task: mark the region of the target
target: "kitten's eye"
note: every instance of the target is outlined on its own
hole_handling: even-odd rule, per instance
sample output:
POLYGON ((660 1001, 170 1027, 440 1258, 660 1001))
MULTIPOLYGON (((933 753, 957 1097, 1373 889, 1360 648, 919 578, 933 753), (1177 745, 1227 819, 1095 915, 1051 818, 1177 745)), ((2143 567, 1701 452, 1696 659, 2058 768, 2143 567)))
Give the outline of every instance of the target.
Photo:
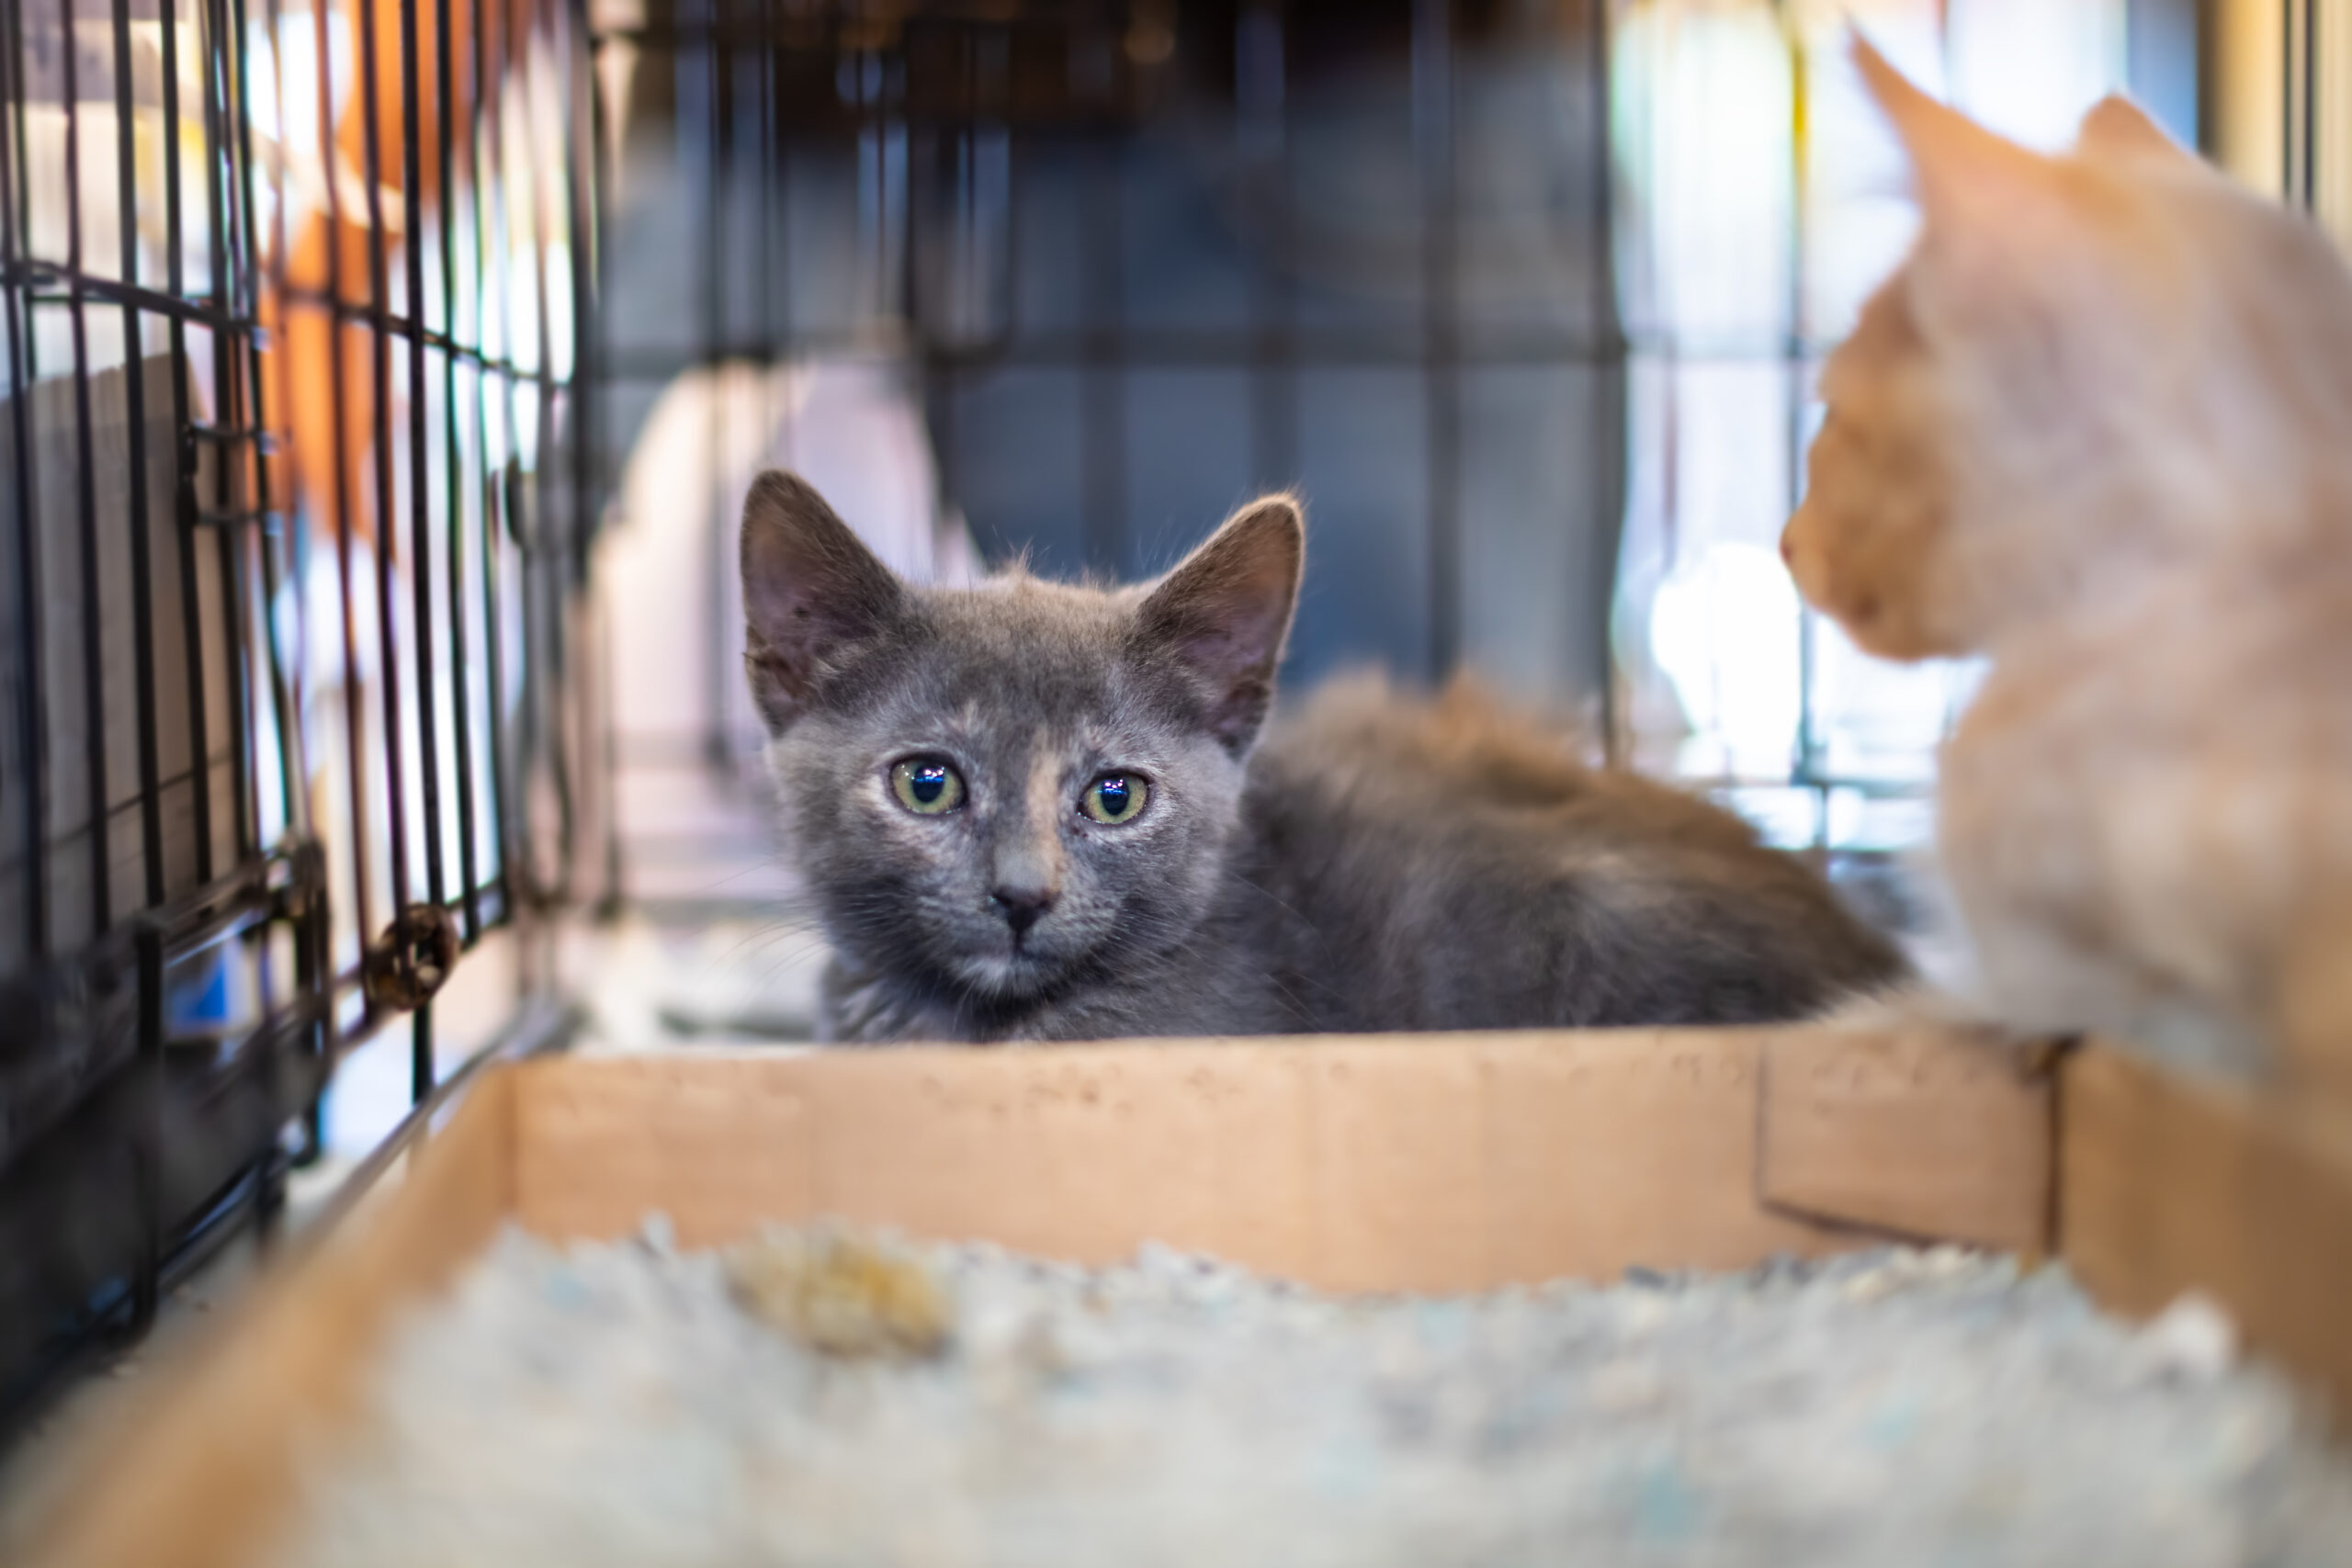
POLYGON ((896 762, 889 774, 892 792, 903 807, 920 815, 937 816, 953 810, 962 803, 965 793, 963 782, 952 766, 937 759, 917 758, 896 762))
POLYGON ((1080 806, 1085 816, 1096 822, 1107 825, 1118 825, 1132 821, 1142 810, 1148 796, 1148 787, 1141 776, 1125 773, 1108 773, 1093 781, 1081 795, 1080 806))

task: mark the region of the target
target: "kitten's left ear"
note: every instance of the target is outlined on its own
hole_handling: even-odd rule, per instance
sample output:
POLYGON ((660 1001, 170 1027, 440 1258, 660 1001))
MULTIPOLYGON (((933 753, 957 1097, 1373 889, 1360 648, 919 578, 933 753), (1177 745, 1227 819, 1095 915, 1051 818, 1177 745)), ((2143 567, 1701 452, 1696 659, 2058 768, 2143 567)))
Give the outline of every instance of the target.
POLYGON ((779 736, 801 716, 829 669, 848 648, 887 634, 901 612, 907 595, 897 579, 805 480, 786 471, 770 470, 759 475, 747 496, 739 540, 747 642, 744 658, 754 703, 772 734, 779 736))
POLYGON ((1198 678, 1209 705, 1209 728, 1227 750, 1238 757, 1249 750, 1271 705, 1275 675, 1294 614, 1303 566, 1304 527, 1300 505, 1291 495, 1273 495, 1253 502, 1235 513, 1143 598, 1139 628, 1151 648, 1172 654, 1198 678))
POLYGON ((1850 55, 1867 90, 1890 121, 1913 165, 1925 227, 1930 238, 2010 234, 2052 210, 2059 181, 2054 163, 1990 130, 1917 87, 1856 31, 1850 55))
POLYGON ((2047 158, 1992 131, 1914 85, 1857 32, 1851 56, 1864 84, 1890 122, 1911 162, 1922 219, 1914 292, 1920 322, 1936 338, 1948 327, 1981 344, 1989 322, 2014 313, 2046 289, 2070 259, 2086 254, 2086 230, 2064 161, 2047 158))

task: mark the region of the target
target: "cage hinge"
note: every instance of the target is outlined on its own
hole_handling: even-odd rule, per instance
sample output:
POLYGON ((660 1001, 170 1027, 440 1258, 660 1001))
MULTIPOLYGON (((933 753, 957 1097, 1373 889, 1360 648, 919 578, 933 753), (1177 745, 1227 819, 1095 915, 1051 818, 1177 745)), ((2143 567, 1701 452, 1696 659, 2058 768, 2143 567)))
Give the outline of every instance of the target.
POLYGON ((447 909, 433 904, 417 903, 407 906, 367 953, 363 972, 364 989, 370 1005, 406 1012, 428 1003, 452 973, 461 952, 457 922, 447 909))

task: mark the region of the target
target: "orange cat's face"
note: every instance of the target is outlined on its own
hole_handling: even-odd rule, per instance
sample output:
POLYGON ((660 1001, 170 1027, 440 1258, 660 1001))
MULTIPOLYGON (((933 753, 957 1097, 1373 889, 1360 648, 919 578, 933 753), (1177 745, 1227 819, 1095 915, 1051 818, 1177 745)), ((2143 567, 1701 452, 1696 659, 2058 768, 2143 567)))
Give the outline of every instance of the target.
POLYGON ((1810 451, 1808 493, 1784 532, 1781 549, 1802 593, 1872 653, 1905 660, 1983 650, 2007 628, 2069 608, 2118 581, 2134 563, 2196 547, 2200 531, 2245 526, 2267 487, 2291 485, 2320 454, 2331 462, 2352 400, 2352 280, 2314 227, 2254 197, 2177 147, 2127 103, 2113 98, 2091 111, 2074 152, 2045 157, 2002 140, 1920 93, 1860 42, 1855 60, 1912 158, 1924 218, 1918 243, 1823 369, 1826 419, 1810 451))
POLYGON ((1884 658, 1915 659, 1962 651, 1960 629, 1939 622, 1940 603, 1928 580, 1937 570, 1950 512, 1949 420, 1939 398, 1931 359, 1912 317, 1905 279, 1900 274, 1868 301, 1851 335, 1825 367, 1820 387, 1827 415, 1809 451, 1806 497, 1784 531, 1781 548, 1803 596, 1843 626, 1860 647, 1884 658))

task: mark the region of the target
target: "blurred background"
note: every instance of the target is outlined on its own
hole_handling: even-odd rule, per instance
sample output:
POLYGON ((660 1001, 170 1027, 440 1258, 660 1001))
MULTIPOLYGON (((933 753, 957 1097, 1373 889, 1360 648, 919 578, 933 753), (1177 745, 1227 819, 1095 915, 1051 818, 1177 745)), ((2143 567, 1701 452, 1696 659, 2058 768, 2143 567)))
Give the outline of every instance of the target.
POLYGON ((806 1040, 820 948, 770 848, 757 726, 742 691, 732 533, 752 472, 794 465, 910 577, 955 582, 1022 555, 1045 573, 1132 577, 1166 568, 1250 494, 1293 485, 1310 507, 1310 566, 1286 683, 1363 661, 1427 682, 1464 669, 1582 723, 1595 753, 1713 791, 1932 954, 1931 760, 1973 671, 1868 660, 1799 604, 1774 546, 1801 479, 1817 365, 1907 243, 1915 219, 1895 151, 1844 62, 1854 24, 1926 86, 2032 146, 2061 147, 2089 103, 2121 89, 2239 176, 2352 233, 2352 0, 0 0, 0 1421, 34 1407, 71 1368, 136 1337, 215 1252, 382 1168, 472 1066, 503 1054, 806 1040))
POLYGON ((1024 555, 1044 571, 1127 578, 1164 570, 1250 494, 1295 485, 1310 506, 1309 569, 1285 680, 1294 690, 1351 661, 1435 683, 1460 668, 1583 722, 1598 753, 1714 791, 1781 844, 1813 853, 1872 916, 1933 942, 1933 874, 1905 857, 1927 842, 1933 748, 1973 682, 1972 669, 1872 661, 1800 604, 1776 551, 1813 427, 1815 371, 1908 241, 1914 219, 1897 152, 1844 59, 1853 24, 1931 89, 2032 145, 2058 148, 2099 96, 2129 89, 2193 146, 2221 16, 2188 4, 2060 3, 1254 3, 871 11, 616 1, 596 14, 609 158, 595 438, 624 476, 604 516, 599 581, 611 619, 620 879, 638 908, 741 951, 748 1006, 787 1032, 808 1009, 802 943, 729 924, 746 901, 789 897, 766 868, 758 725, 741 688, 730 544, 746 480, 763 461, 799 466, 908 570, 949 574, 1024 555))

